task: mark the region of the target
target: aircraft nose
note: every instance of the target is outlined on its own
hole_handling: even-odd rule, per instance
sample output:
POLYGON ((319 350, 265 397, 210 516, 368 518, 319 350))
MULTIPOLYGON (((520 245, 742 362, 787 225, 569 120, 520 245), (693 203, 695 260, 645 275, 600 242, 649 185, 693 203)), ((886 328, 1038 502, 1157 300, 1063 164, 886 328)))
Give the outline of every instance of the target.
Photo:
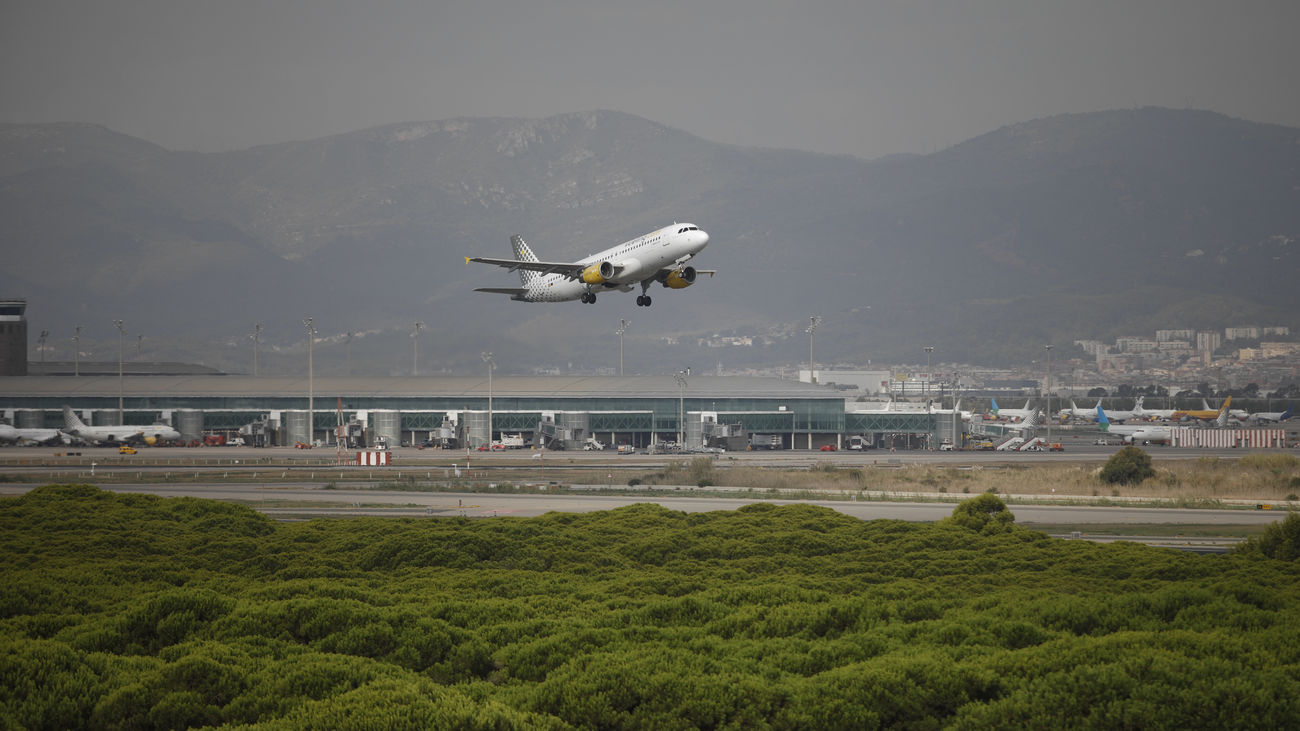
POLYGON ((699 242, 701 246, 707 245, 710 239, 709 234, 702 229, 698 230, 699 242))

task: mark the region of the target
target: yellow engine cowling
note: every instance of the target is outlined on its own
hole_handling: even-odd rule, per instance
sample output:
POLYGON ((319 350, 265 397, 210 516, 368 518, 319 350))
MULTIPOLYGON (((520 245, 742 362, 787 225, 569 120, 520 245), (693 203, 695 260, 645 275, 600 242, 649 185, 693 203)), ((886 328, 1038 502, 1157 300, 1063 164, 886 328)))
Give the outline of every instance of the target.
POLYGON ((685 288, 693 284, 696 279, 696 270, 692 267, 688 266, 681 269, 670 272, 663 279, 663 285, 668 288, 677 289, 685 288))
POLYGON ((156 435, 154 436, 148 436, 143 439, 145 443, 151 446, 156 446, 159 440, 156 435))
POLYGON ((606 261, 590 265, 583 270, 579 277, 581 281, 587 284, 601 284, 613 277, 614 273, 613 267, 610 262, 606 261))

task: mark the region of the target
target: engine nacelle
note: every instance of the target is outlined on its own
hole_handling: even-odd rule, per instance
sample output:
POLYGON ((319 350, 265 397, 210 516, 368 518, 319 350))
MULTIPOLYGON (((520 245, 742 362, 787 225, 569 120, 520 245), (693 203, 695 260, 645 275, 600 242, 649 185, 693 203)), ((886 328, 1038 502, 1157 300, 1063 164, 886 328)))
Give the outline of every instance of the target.
POLYGON ((613 265, 607 261, 590 265, 583 270, 579 277, 581 281, 587 284, 601 284, 613 277, 614 273, 613 265))
POLYGON ((696 281, 696 270, 692 267, 688 266, 681 269, 670 272, 662 279, 663 286, 674 289, 680 289, 688 287, 696 281))

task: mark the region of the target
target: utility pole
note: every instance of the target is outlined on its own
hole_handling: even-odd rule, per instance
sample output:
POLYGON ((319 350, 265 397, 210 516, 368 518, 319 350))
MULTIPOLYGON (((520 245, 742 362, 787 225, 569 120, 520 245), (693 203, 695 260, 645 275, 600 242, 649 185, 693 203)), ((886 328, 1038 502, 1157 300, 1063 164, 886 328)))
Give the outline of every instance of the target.
POLYGON ((38 349, 40 352, 40 361, 43 365, 45 361, 45 345, 48 335, 50 334, 48 330, 41 330, 38 339, 39 345, 38 349))
POLYGON ((82 326, 78 325, 75 328, 73 339, 74 345, 74 377, 79 377, 79 347, 80 335, 82 330, 82 326))

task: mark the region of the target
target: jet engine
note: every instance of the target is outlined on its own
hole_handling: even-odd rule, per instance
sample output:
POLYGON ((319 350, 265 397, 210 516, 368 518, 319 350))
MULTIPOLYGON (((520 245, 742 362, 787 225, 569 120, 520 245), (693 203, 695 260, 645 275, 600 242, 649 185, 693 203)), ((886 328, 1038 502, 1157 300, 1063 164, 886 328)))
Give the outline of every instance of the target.
POLYGON ((581 272, 579 279, 586 284, 601 284, 610 279, 614 276, 614 269, 612 264, 607 261, 590 265, 581 272))
POLYGON ((663 286, 674 289, 680 289, 688 287, 696 281, 696 271, 693 267, 687 266, 684 268, 670 272, 661 279, 663 286))

